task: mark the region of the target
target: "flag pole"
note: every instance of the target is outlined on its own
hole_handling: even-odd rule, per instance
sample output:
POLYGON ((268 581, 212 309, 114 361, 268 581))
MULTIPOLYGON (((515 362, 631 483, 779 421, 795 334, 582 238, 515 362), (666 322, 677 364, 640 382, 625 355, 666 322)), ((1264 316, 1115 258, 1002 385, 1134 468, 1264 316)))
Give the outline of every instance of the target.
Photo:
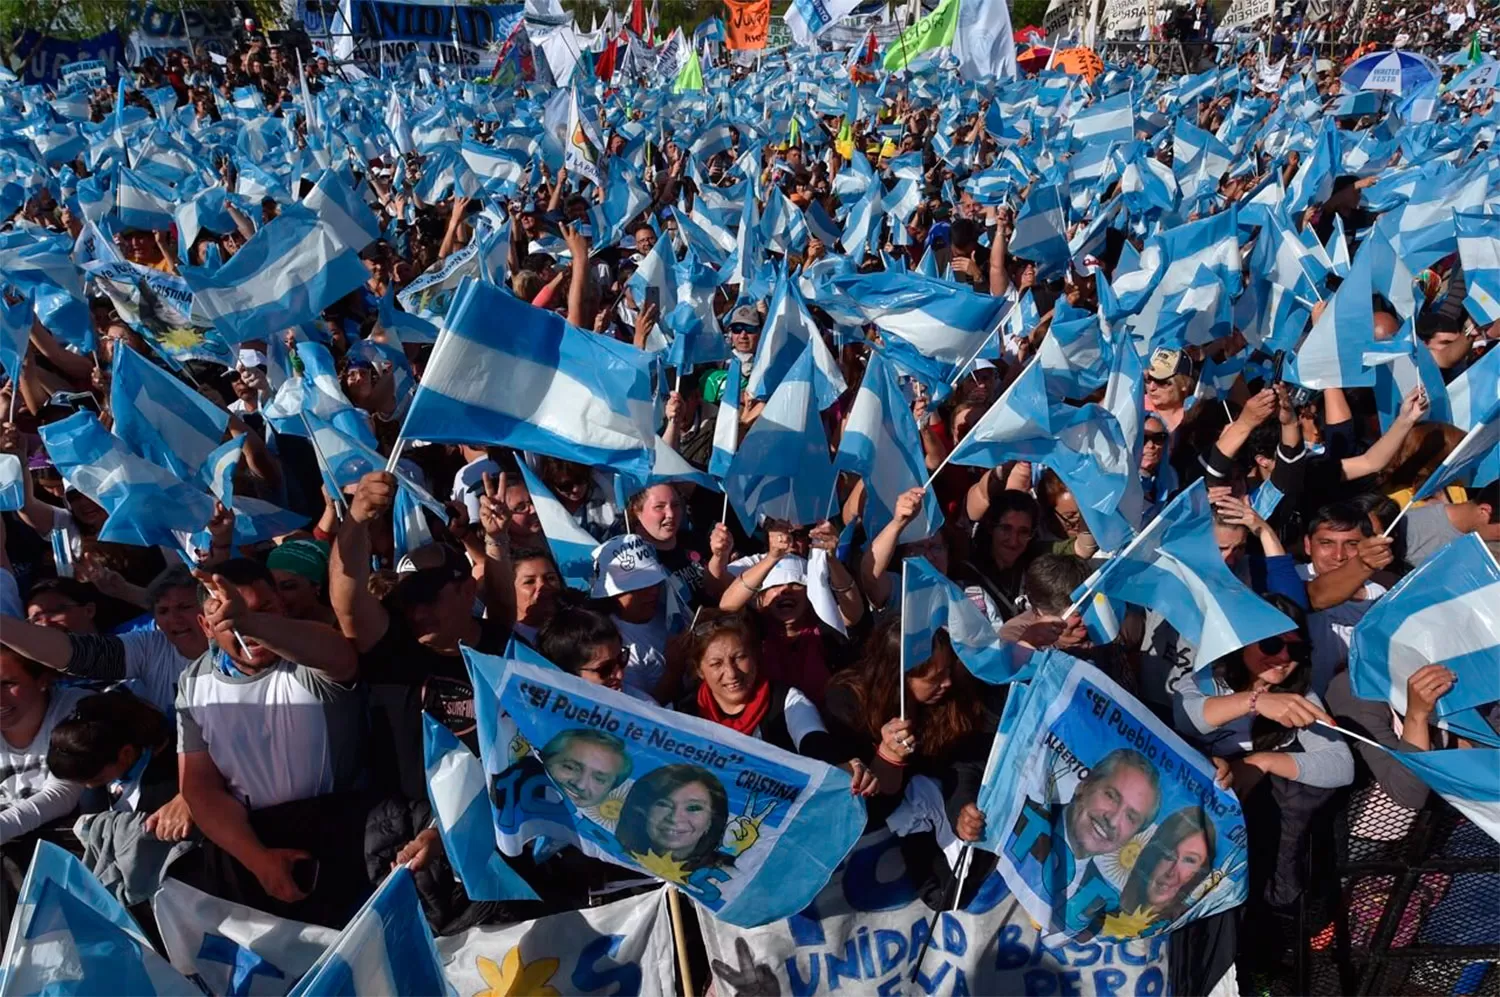
POLYGON ((299 411, 299 417, 307 433, 321 471, 327 479, 330 486, 330 492, 339 511, 341 519, 347 518, 349 511, 347 504, 332 473, 326 457, 317 441, 316 436, 307 420, 305 411, 299 411))
POLYGON ((1392 533, 1397 525, 1410 509, 1414 503, 1414 499, 1409 499, 1399 511, 1397 516, 1382 533, 1382 537, 1389 537, 1392 533))
POLYGON ((1353 732, 1334 724, 1330 724, 1322 720, 1316 720, 1315 722, 1320 725, 1354 739, 1380 749, 1385 750, 1382 745, 1367 737, 1353 732))
POLYGON ((922 486, 923 492, 931 487, 936 477, 947 465, 958 448, 956 444, 944 458, 937 468, 931 473, 929 477, 922 486))
POLYGON ((965 375, 969 367, 977 360, 979 355, 989 343, 992 337, 998 334, 1001 325, 1007 317, 1003 315, 990 332, 972 354, 959 369, 950 385, 956 388, 957 384, 965 375))
POLYGON ((903 559, 902 564, 901 594, 902 632, 899 654, 900 675, 898 676, 899 718, 905 720, 905 685, 906 661, 905 620, 907 585, 907 559, 903 559))
POLYGON ((682 993, 689 994, 694 992, 691 986, 691 971, 689 959, 680 898, 680 891, 671 887, 668 891, 668 903, 673 932, 673 936, 682 993))
POLYGON ((394 444, 385 469, 387 473, 394 473, 402 454, 406 444, 405 436, 399 434, 394 444))
MULTIPOLYGON (((1081 607, 1092 598, 1100 571, 1095 571, 1085 583, 1085 592, 1069 606, 1062 616, 1065 621, 1069 616, 1078 613, 1081 607)), ((1129 556, 1148 534, 1150 525, 1154 523, 1154 518, 1151 523, 1146 524, 1132 541, 1120 553, 1112 555, 1112 558, 1121 558, 1129 556)))

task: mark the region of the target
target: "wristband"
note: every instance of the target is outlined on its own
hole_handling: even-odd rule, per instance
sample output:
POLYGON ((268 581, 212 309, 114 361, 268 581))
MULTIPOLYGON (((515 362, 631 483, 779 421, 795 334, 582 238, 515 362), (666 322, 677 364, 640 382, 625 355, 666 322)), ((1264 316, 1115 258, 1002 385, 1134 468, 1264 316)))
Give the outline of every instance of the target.
POLYGON ((744 574, 736 576, 735 580, 739 583, 748 591, 753 594, 757 594, 762 590, 759 588, 750 586, 746 580, 745 582, 744 574))
POLYGON ((1261 694, 1259 690, 1253 691, 1250 700, 1249 709, 1250 715, 1258 715, 1257 710, 1257 705, 1258 699, 1261 694))
POLYGON ((889 764, 896 767, 904 768, 906 764, 904 760, 898 760, 893 758, 885 752, 882 746, 877 749, 877 756, 884 761, 889 764))

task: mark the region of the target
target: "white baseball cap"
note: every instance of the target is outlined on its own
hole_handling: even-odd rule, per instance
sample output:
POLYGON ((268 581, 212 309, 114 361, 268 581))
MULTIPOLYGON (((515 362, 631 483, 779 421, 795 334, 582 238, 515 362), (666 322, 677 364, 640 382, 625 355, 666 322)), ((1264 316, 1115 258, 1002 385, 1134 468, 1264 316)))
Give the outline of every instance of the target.
POLYGON ((595 598, 612 596, 653 587, 667 580, 668 575, 660 564, 654 547, 638 535, 627 534, 609 539, 593 551, 594 575, 591 594, 595 598))

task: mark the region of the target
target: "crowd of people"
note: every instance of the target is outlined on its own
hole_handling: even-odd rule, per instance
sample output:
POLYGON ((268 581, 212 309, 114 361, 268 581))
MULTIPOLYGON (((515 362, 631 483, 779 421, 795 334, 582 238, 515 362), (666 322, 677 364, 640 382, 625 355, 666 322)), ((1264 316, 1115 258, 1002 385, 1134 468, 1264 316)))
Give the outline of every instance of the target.
MULTIPOLYGON (((88 815, 115 814, 113 851, 127 878, 170 876, 274 914, 340 928, 395 863, 411 862, 429 919, 438 933, 591 905, 640 884, 638 874, 567 850, 509 859, 541 900, 471 903, 447 866, 428 800, 422 716, 435 717, 477 753, 474 693, 460 648, 501 655, 514 638, 569 674, 846 769, 875 829, 923 782, 938 786, 953 837, 981 840, 980 780, 1008 690, 975 680, 941 632, 926 661, 901 669, 901 562, 921 556, 966 591, 1007 645, 1059 649, 1095 664, 1203 753, 1244 806, 1252 853, 1245 933, 1214 936, 1243 971, 1269 971, 1298 937, 1311 855, 1335 809, 1409 822, 1436 798, 1387 754, 1469 746, 1435 720, 1457 676, 1439 660, 1410 676, 1403 711, 1355 696, 1345 669, 1352 629, 1397 580, 1467 533, 1500 550, 1500 485, 1493 480, 1409 501, 1465 433, 1433 418, 1429 392, 1411 389, 1389 419, 1369 387, 1306 389, 1280 378, 1252 332, 1148 349, 1137 474, 1150 516, 1199 478, 1208 485, 1219 552, 1235 575, 1296 625, 1218 658, 1207 690, 1191 669, 1195 649, 1154 606, 1129 606, 1113 639, 1100 640, 1069 607, 1103 555, 1078 499, 1054 470, 1022 461, 975 469, 944 460, 1045 346, 1055 320, 1105 312, 1106 285, 1139 255, 1156 224, 1121 224, 1059 271, 1011 250, 1028 179, 994 200, 968 181, 1047 144, 1045 135, 997 123, 992 91, 901 84, 898 74, 857 122, 821 110, 790 136, 740 133, 708 156, 694 152, 698 132, 635 107, 605 131, 599 170, 629 163, 646 196, 615 244, 593 245, 602 188, 543 158, 506 192, 417 194, 434 154, 351 156, 350 176, 383 230, 361 253, 369 279, 306 326, 233 342, 232 366, 168 362, 154 334, 88 285, 88 329, 59 327, 8 255, 0 273, 6 308, 37 309, 0 396, 0 450, 19 470, 0 553, 0 836, 9 898, 39 836, 99 852, 88 815), (672 331, 661 302, 631 278, 661 243, 684 268, 707 268, 694 207, 750 196, 792 205, 804 218, 842 218, 855 198, 843 181, 915 153, 918 202, 869 245, 845 245, 823 226, 760 247, 744 273, 913 272, 1010 303, 996 348, 958 370, 950 392, 903 377, 944 526, 919 537, 925 489, 901 493, 888 523, 865 529, 871 483, 842 474, 826 520, 742 522, 709 487, 671 480, 620 496, 609 470, 495 446, 407 443, 393 472, 374 468, 337 494, 308 435, 275 427, 268 411, 287 372, 274 359, 316 343, 336 362, 336 384, 386 456, 394 448, 432 346, 401 343, 389 320, 390 296, 467 246, 495 219, 511 227, 501 282, 519 300, 644 351, 662 351, 672 331), (99 539, 108 513, 50 461, 40 430, 84 411, 111 425, 117 352, 134 350, 228 415, 224 438, 245 441, 233 492, 290 510, 303 525, 253 545, 237 541, 235 508, 219 502, 192 554, 99 539), (528 480, 597 544, 588 590, 566 585, 528 480), (448 515, 423 514, 432 542, 405 548, 398 499, 409 481, 441 497, 448 515), (1235 356, 1252 360, 1230 379, 1217 379, 1235 356)), ((288 205, 246 183, 265 168, 254 142, 206 145, 213 162, 187 168, 228 191, 225 226, 125 228, 78 199, 77 186, 104 166, 84 153, 64 163, 26 160, 19 140, 50 94, 0 86, 7 199, 0 254, 29 242, 104 234, 124 260, 165 274, 228 262, 288 205)), ((206 136, 255 90, 255 117, 284 120, 289 150, 314 142, 301 101, 392 100, 418 83, 349 83, 321 56, 304 60, 256 35, 222 64, 180 52, 145 61, 123 98, 153 119, 128 139, 142 146, 160 133, 206 136)), ((728 359, 676 371, 661 392, 659 437, 701 472, 724 433, 739 440, 760 418, 766 397, 728 398, 766 356, 774 277, 741 281, 719 275, 705 295, 728 359)), ((1447 386, 1495 350, 1500 324, 1475 321, 1456 252, 1420 271, 1414 336, 1447 386)), ((1360 199, 1380 172, 1361 163, 1333 174, 1291 223, 1317 243, 1351 253, 1385 209, 1360 199)), ((821 418, 835 450, 868 362, 890 335, 871 322, 853 327, 811 295, 807 307, 846 387, 821 418)), ((1268 176, 1290 184, 1298 162, 1256 139, 1173 224, 1228 209, 1268 176)), ((541 754, 558 792, 582 808, 601 800, 624 776, 604 744, 568 744, 541 754)), ((1288 59, 1280 93, 1225 92, 1173 112, 1208 130, 1271 112, 1306 67, 1288 59)), ((933 908, 952 905, 955 877, 930 830, 902 838, 907 868, 933 908)), ((689 781, 653 788, 682 814, 662 819, 642 800, 628 834, 702 838, 689 781)), ((1171 906, 1202 860, 1189 856, 1165 879, 1123 884, 1134 905, 1171 906)), ((1100 794, 1081 839, 1135 829, 1112 790, 1100 794)), ((1151 847, 1213 847, 1189 815, 1151 847)), ((1072 235, 1125 194, 1117 176, 1073 220, 1072 235)), ((754 83, 791 70, 775 55, 759 67, 715 70, 754 83)), ((602 86, 605 107, 628 103, 647 88, 619 78, 602 86)), ((1373 310, 1377 338, 1393 336, 1406 318, 1385 300, 1373 310)), ((87 95, 94 124, 118 115, 114 87, 87 95)), ((1150 157, 1170 175, 1175 144, 1163 130, 1147 138, 1150 157)), ((500 132, 483 111, 457 120, 466 140, 500 132)), ((1335 98, 1337 73, 1312 74, 1307 100, 1335 98)), ((1462 95, 1444 113, 1457 122, 1489 111, 1462 95)), ((1381 122, 1344 118, 1345 148, 1381 122)), ((287 189, 300 200, 316 175, 291 173, 287 189)), ((1260 256, 1242 229, 1244 268, 1260 256)), ((502 105, 531 95, 498 87, 502 105)))

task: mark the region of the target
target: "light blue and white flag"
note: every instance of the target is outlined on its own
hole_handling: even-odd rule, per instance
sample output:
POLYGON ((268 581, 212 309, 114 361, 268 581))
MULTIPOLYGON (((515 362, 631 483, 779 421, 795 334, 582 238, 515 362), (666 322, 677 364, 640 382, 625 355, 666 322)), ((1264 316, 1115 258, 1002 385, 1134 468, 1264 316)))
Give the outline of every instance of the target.
POLYGON ((1048 397, 1044 371, 1040 363, 1033 359, 973 426, 950 454, 949 461, 963 465, 992 468, 1012 459, 1037 460, 1051 451, 1054 442, 1048 411, 1048 397))
POLYGON ((398 562, 416 550, 434 543, 434 539, 423 508, 405 487, 398 486, 392 507, 393 547, 393 556, 398 562))
POLYGON ((185 481, 194 480, 209 457, 220 445, 229 422, 228 414, 175 377, 157 367, 122 342, 114 351, 110 407, 114 417, 113 432, 135 453, 167 469, 185 481))
POLYGON ((169 231, 175 222, 176 196, 169 186, 143 173, 119 166, 116 176, 116 206, 122 228, 150 231, 169 231))
POLYGON ((405 438, 506 446, 627 473, 643 480, 650 471, 656 433, 649 358, 634 347, 569 326, 561 317, 531 306, 487 282, 464 281, 450 310, 447 325, 431 355, 402 431, 405 438))
POLYGON ((1256 640, 1296 630, 1296 624, 1239 581, 1223 562, 1214 537, 1212 515, 1204 482, 1200 479, 1176 496, 1130 545, 1101 567, 1074 594, 1075 599, 1101 592, 1119 600, 1141 606, 1162 615, 1194 649, 1193 666, 1201 685, 1208 677, 1206 669, 1219 658, 1256 640))
POLYGON ((1134 137, 1135 126, 1132 93, 1127 90, 1091 106, 1075 115, 1071 123, 1071 143, 1074 150, 1080 149, 1087 145, 1108 145, 1114 143, 1129 143, 1134 137))
POLYGON ((848 295, 865 321, 873 323, 886 335, 897 337, 922 356, 937 362, 949 381, 963 365, 972 360, 996 333, 1010 306, 1004 297, 979 294, 949 282, 908 273, 884 272, 838 276, 831 281, 834 287, 848 295))
POLYGON ((844 378, 803 300, 797 282, 782 271, 778 277, 757 347, 755 359, 745 388, 752 398, 761 399, 769 397, 804 353, 811 351, 815 373, 813 381, 819 410, 830 408, 847 388, 844 378))
POLYGON ((33 320, 33 305, 30 297, 26 296, 14 304, 9 303, 0 295, 0 366, 12 381, 18 381, 23 367, 23 361, 28 348, 33 320))
POLYGON ((1407 683, 1413 673, 1429 664, 1443 664, 1458 676, 1455 685, 1437 701, 1436 713, 1441 716, 1500 700, 1500 621, 1493 608, 1500 603, 1500 567, 1477 534, 1466 534, 1450 542, 1373 604, 1356 625, 1350 638, 1349 669, 1353 691, 1363 699, 1388 702, 1399 715, 1407 710, 1407 683))
MULTIPOLYGON (((246 440, 244 435, 229 440, 209 455, 197 477, 198 483, 207 489, 228 509, 232 509, 235 515, 233 543, 240 546, 262 543, 306 527, 309 520, 307 516, 283 508, 263 499, 249 496, 235 496, 234 477, 246 440)), ((194 546, 203 549, 211 547, 211 538, 206 530, 194 536, 194 546)))
POLYGON ((448 861, 471 901, 538 900, 536 892, 503 860, 496 845, 482 761, 439 721, 424 713, 424 756, 429 800, 448 861))
MULTIPOLYGON (((1467 432, 1488 412, 1500 405, 1500 349, 1492 348, 1447 384, 1448 416, 1446 421, 1467 432)), ((1418 348, 1425 349, 1425 344, 1418 348)))
POLYGON ((1500 404, 1497 404, 1481 419, 1471 429, 1413 495, 1412 503, 1431 497, 1452 483, 1462 483, 1479 489, 1500 477, 1500 404))
POLYGON ((25 477, 28 472, 22 465, 21 460, 14 454, 5 453, 0 455, 0 511, 17 511, 25 506, 25 477))
POLYGON ((182 275, 194 292, 194 307, 237 342, 316 320, 323 309, 364 284, 369 275, 358 255, 312 212, 299 206, 287 206, 218 269, 182 267, 182 275))
POLYGON ((946 631, 953 650, 973 676, 993 685, 1008 683, 1020 677, 1031 656, 1030 649, 1003 642, 985 614, 963 591, 922 557, 909 557, 902 562, 901 604, 903 668, 908 672, 915 670, 932 658, 934 638, 939 630, 946 631))
MULTIPOLYGON (((866 497, 863 514, 867 535, 874 538, 894 519, 896 500, 907 490, 923 486, 928 478, 919 429, 897 381, 897 371, 881 352, 873 351, 843 429, 834 466, 858 474, 865 481, 866 497)), ((924 491, 921 513, 902 530, 899 541, 908 544, 932 535, 941 527, 944 518, 931 488, 924 491)))
POLYGON ((1036 263, 1038 280, 1062 275, 1070 258, 1067 231, 1067 195, 1064 188, 1056 184, 1032 186, 1015 219, 1015 226, 1010 239, 1008 250, 1010 256, 1036 263))
POLYGON ((529 174, 526 155, 510 149, 484 144, 465 137, 460 146, 460 154, 469 169, 489 187, 496 185, 519 185, 527 180, 529 174))
POLYGON ((173 549, 183 548, 188 537, 205 526, 214 513, 214 499, 153 462, 129 453, 118 439, 110 435, 91 412, 81 411, 63 420, 42 426, 40 432, 48 454, 66 483, 100 505, 109 516, 99 534, 99 540, 143 546, 163 546, 173 549))
POLYGON ((336 170, 326 169, 318 178, 314 186, 302 200, 303 206, 314 212, 343 244, 356 252, 362 251, 381 234, 380 224, 364 199, 345 182, 336 170))
POLYGON ((811 525, 828 518, 836 498, 834 488, 836 479, 816 397, 815 382, 819 376, 815 368, 812 345, 808 346, 778 385, 755 422, 737 448, 724 479, 726 492, 743 526, 751 530, 764 518, 788 521, 795 525, 811 525))
POLYGON ((542 532, 563 580, 569 587, 585 591, 590 590, 594 573, 593 552, 598 546, 598 541, 584 529, 566 509, 535 472, 524 458, 518 462, 540 524, 542 532))
POLYGON ((1375 371, 1368 365, 1379 362, 1378 356, 1404 353, 1407 348, 1396 339, 1380 342, 1375 339, 1372 294, 1382 289, 1375 286, 1375 273, 1389 269, 1404 275, 1404 283, 1410 293, 1411 275, 1377 231, 1366 239, 1355 256, 1350 271, 1292 356, 1288 358, 1286 379, 1301 386, 1318 390, 1333 387, 1369 387, 1375 384, 1375 371))
POLYGON ((359 993, 455 995, 454 989, 447 981, 409 869, 400 866, 391 874, 290 993, 290 997, 326 997, 359 993))
POLYGON ((737 358, 731 358, 724 381, 715 424, 709 466, 709 473, 722 481, 729 472, 729 467, 738 448, 739 436, 739 409, 742 392, 742 367, 737 358))
POLYGON ((639 215, 651 203, 651 198, 634 173, 622 165, 617 165, 611 172, 606 182, 604 201, 590 205, 591 244, 594 252, 613 246, 624 236, 626 224, 639 215))
POLYGON ((302 413, 317 415, 329 421, 340 431, 373 451, 377 446, 367 413, 354 406, 345 395, 337 374, 335 362, 328 348, 321 344, 308 341, 297 343, 295 356, 302 369, 300 376, 289 376, 277 390, 271 401, 263 408, 263 413, 277 432, 301 436, 307 435, 307 430, 301 419, 302 413))
POLYGON ((1465 750, 1457 749, 1420 752, 1391 752, 1394 758, 1409 769, 1492 838, 1500 843, 1500 749, 1492 747, 1477 747, 1465 750))
POLYGON ((199 997, 201 991, 157 954, 135 920, 78 859, 53 843, 39 840, 17 898, 0 972, 0 992, 9 995, 107 993, 199 997))
POLYGON ((282 997, 338 937, 337 930, 282 918, 210 895, 169 877, 151 899, 152 911, 172 965, 185 976, 205 986, 210 994, 238 994, 244 997, 282 997))
POLYGON ((1467 212, 1458 212, 1454 216, 1465 290, 1464 307, 1479 325, 1486 325, 1500 319, 1500 218, 1467 212))

